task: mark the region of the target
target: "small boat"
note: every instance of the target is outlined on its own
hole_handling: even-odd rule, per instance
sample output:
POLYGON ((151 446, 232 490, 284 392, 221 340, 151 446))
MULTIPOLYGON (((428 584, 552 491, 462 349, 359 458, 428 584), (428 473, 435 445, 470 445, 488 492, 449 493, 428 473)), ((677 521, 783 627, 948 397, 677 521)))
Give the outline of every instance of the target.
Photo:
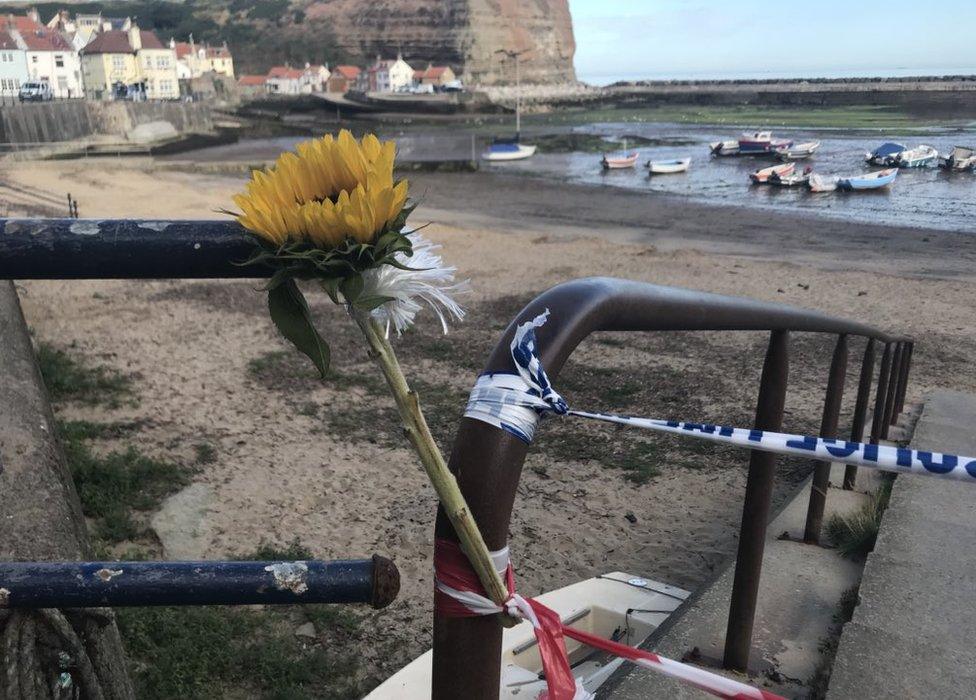
POLYGON ((796 163, 790 162, 780 165, 775 165, 760 169, 750 174, 749 176, 753 183, 760 184, 764 184, 768 182, 771 176, 775 175, 781 178, 791 175, 794 171, 796 163))
POLYGON ((811 156, 821 145, 821 141, 811 141, 790 146, 777 148, 776 153, 777 157, 784 161, 789 160, 805 159, 811 156))
POLYGON ((498 140, 489 145, 488 149, 482 154, 482 159, 490 161, 510 161, 528 158, 535 154, 537 146, 533 145, 525 145, 513 140, 498 140))
POLYGON ((946 170, 953 171, 968 171, 976 172, 976 149, 965 147, 956 146, 948 155, 940 157, 939 167, 946 170))
POLYGON ((738 140, 728 140, 724 141, 714 142, 708 144, 712 155, 721 156, 730 156, 739 154, 739 144, 738 140))
POLYGON ((783 148, 787 148, 793 144, 793 140, 783 139, 775 139, 770 131, 759 131, 751 133, 743 133, 738 141, 739 153, 744 154, 761 154, 773 152, 783 148))
POLYGON ((768 179, 768 184, 784 187, 792 187, 807 184, 811 176, 812 168, 808 166, 800 173, 793 172, 793 173, 782 175, 776 172, 772 173, 768 179))
POLYGON ((837 181, 837 188, 843 190, 856 191, 878 189, 888 186, 894 181, 898 173, 898 168, 890 168, 878 171, 867 174, 846 178, 839 178, 837 181))
POLYGON ((635 151, 631 153, 626 153, 616 156, 609 156, 605 154, 601 160, 601 164, 604 170, 632 168, 634 167, 639 157, 639 153, 635 151))
POLYGON ((689 169, 691 162, 691 157, 686 158, 661 161, 648 161, 647 166, 651 174, 667 174, 684 172, 689 169))
POLYGON ((893 164, 893 159, 898 157, 901 153, 908 150, 906 146, 902 144, 893 142, 886 142, 869 153, 865 154, 865 159, 869 164, 886 166, 893 164))
POLYGON ((835 177, 826 177, 811 173, 808 178, 808 186, 811 192, 818 193, 836 191, 839 178, 835 177))
MULTIPOLYGON (((690 595, 688 591, 622 572, 615 572, 585 580, 541 595, 536 599, 555 611, 566 625, 631 646, 639 646, 690 595)), ((502 631, 500 700, 528 700, 537 698, 547 689, 537 643, 531 625, 524 623, 502 631)), ((432 653, 428 651, 407 665, 366 696, 366 700, 396 700, 431 697, 432 653)), ((587 692, 594 693, 622 664, 624 659, 609 657, 569 638, 564 638, 573 674, 587 692)))
POLYGON ((938 152, 935 148, 925 145, 920 145, 916 147, 902 152, 889 164, 902 168, 912 168, 927 167, 938 159, 938 152))

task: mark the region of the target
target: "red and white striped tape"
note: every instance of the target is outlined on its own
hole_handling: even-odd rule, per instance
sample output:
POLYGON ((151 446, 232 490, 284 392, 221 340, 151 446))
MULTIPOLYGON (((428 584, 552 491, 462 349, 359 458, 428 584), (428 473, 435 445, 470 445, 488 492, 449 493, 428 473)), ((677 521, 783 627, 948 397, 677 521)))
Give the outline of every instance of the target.
POLYGON ((507 549, 492 553, 497 568, 504 575, 510 596, 503 606, 497 605, 489 598, 459 545, 439 537, 435 543, 435 606, 439 614, 450 617, 468 617, 504 613, 531 622, 537 640, 548 689, 547 700, 588 700, 592 697, 573 676, 563 637, 570 638, 696 687, 716 697, 732 700, 751 698, 758 700, 783 700, 780 696, 706 670, 571 628, 563 624, 558 614, 538 601, 521 596, 515 592, 514 576, 507 549))

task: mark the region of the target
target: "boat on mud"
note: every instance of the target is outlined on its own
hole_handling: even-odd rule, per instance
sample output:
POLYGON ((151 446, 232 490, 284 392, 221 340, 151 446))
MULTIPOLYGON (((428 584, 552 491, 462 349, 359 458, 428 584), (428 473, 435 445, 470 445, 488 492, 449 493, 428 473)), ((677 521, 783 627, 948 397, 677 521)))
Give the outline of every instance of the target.
POLYGON ((512 140, 497 140, 490 144, 488 148, 482 155, 483 159, 489 161, 510 161, 528 158, 535 154, 537 146, 533 145, 525 145, 520 143, 516 138, 512 140))
MULTIPOLYGON (((564 624, 603 638, 631 646, 639 646, 690 595, 688 591, 627 573, 613 572, 586 580, 537 596, 537 600, 556 612, 564 624)), ((502 630, 500 699, 523 700, 540 697, 547 689, 537 642, 531 624, 522 624, 502 630)), ((432 652, 428 651, 407 665, 366 696, 367 700, 398 700, 431 696, 432 652)), ((594 693, 624 662, 567 637, 564 641, 574 676, 588 693, 594 693)))
POLYGON ((784 164, 771 166, 757 170, 749 175, 753 183, 758 184, 764 184, 769 182, 770 177, 775 176, 782 178, 793 174, 795 167, 795 163, 789 162, 784 164))
POLYGON ((852 191, 856 191, 880 189, 889 186, 896 179, 898 172, 898 168, 890 168, 866 174, 845 178, 838 178, 836 185, 838 189, 852 191))
POLYGON ((925 145, 919 145, 917 147, 903 151, 887 164, 902 168, 914 168, 927 167, 936 161, 938 157, 938 152, 935 148, 925 145))
POLYGON ((739 154, 739 144, 738 140, 724 140, 726 141, 711 142, 709 146, 711 154, 717 156, 730 156, 739 154))
POLYGON ((820 148, 821 141, 811 141, 778 148, 775 151, 778 158, 785 161, 809 158, 820 148))
POLYGON ((836 190, 839 178, 835 177, 827 177, 811 173, 808 179, 807 183, 810 191, 816 193, 832 192, 836 190))
POLYGON ((635 152, 612 155, 604 154, 601 160, 601 164, 604 170, 634 168, 639 156, 639 152, 635 152))
POLYGON ((744 155, 751 154, 765 154, 774 152, 780 149, 791 147, 794 141, 787 139, 781 139, 773 138, 771 131, 758 131, 751 133, 743 133, 738 141, 739 153, 744 155))
POLYGON ((887 142, 865 155, 865 159, 869 164, 874 165, 886 166, 894 164, 893 160, 900 156, 900 154, 908 150, 906 146, 902 144, 894 142, 887 142))
POLYGON ((944 156, 940 157, 939 167, 945 170, 952 171, 967 171, 976 172, 976 149, 965 147, 955 146, 950 153, 944 156))
POLYGON ((690 168, 691 161, 690 157, 678 159, 657 161, 648 161, 647 166, 649 170, 650 174, 668 174, 685 172, 690 168))
POLYGON ((773 172, 768 178, 768 184, 783 187, 793 187, 807 184, 811 176, 812 168, 808 166, 801 173, 793 172, 787 174, 781 175, 777 172, 773 172))

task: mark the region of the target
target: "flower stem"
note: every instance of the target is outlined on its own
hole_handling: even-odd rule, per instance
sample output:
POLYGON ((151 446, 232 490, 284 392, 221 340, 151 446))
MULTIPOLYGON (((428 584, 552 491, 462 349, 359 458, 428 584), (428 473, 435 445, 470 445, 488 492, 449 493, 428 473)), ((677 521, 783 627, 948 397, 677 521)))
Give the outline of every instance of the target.
MULTIPOLYGON (((353 309, 352 315, 368 342, 372 356, 382 370, 395 401, 407 436, 418 454, 424 468, 459 539, 461 547, 468 558, 490 598, 497 604, 502 605, 508 596, 508 591, 492 562, 488 548, 455 479, 434 440, 421 410, 417 394, 410 389, 390 343, 379 324, 367 313, 353 309)), ((502 616, 503 625, 515 623, 507 616, 502 616)))

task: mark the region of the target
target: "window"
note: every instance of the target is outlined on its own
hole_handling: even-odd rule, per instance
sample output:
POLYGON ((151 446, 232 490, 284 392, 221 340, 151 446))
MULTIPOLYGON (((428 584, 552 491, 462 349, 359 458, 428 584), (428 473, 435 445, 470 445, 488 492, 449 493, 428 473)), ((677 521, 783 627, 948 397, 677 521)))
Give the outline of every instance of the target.
POLYGON ((125 65, 124 56, 119 55, 115 55, 112 57, 113 69, 120 71, 125 69, 125 65))
POLYGON ((39 56, 35 55, 31 57, 31 59, 33 64, 37 64, 38 62, 38 57, 39 56))
POLYGON ((151 56, 147 55, 144 58, 144 64, 146 68, 151 68, 152 66, 152 60, 151 56))
POLYGON ((59 68, 63 68, 64 66, 64 56, 62 55, 55 55, 55 66, 59 68))
POLYGON ((59 93, 64 94, 68 93, 68 79, 63 76, 59 76, 57 80, 59 93))
POLYGON ((169 67, 169 61, 168 57, 162 56, 157 57, 156 65, 158 69, 164 69, 169 67))

